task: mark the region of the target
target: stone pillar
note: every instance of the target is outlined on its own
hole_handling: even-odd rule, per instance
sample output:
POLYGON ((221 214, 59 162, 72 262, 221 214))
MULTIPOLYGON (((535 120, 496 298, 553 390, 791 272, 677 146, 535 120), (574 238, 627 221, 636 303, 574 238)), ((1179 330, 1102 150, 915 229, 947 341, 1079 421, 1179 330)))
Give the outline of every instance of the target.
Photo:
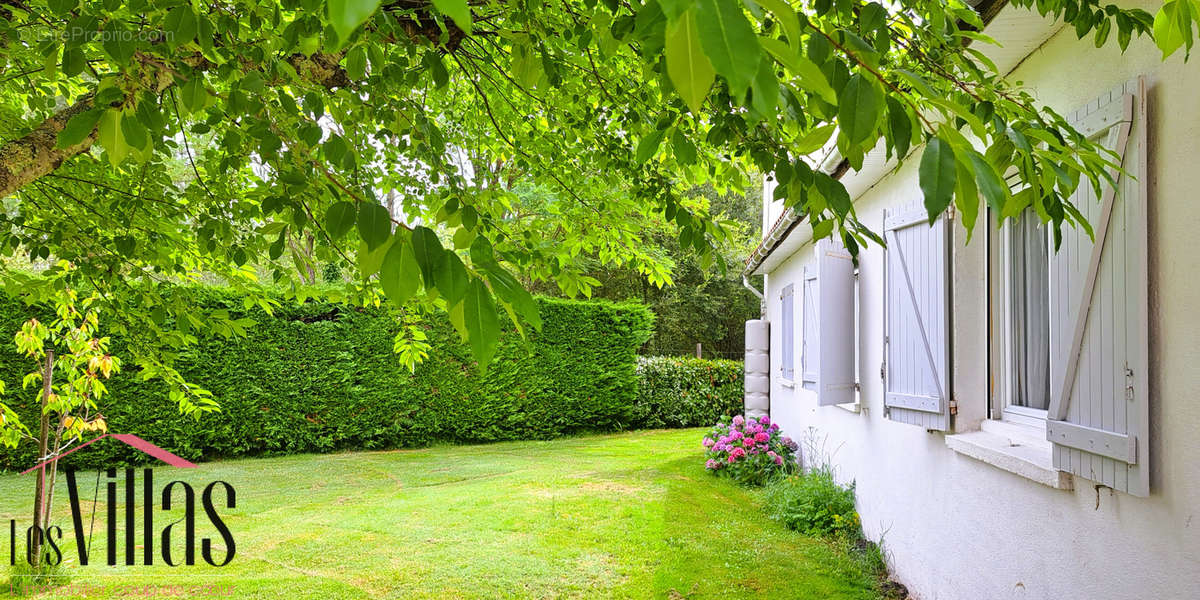
POLYGON ((770 390, 769 380, 770 366, 770 330, 768 320, 746 320, 745 329, 745 344, 744 367, 745 376, 744 389, 744 409, 746 417, 760 417, 769 414, 770 402, 769 396, 770 390))

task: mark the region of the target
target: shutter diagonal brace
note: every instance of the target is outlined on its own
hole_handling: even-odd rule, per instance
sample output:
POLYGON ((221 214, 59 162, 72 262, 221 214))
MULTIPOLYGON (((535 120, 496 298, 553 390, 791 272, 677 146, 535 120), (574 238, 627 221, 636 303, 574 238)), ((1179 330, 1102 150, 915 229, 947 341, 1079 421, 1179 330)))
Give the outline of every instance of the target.
MULTIPOLYGON (((1073 333, 1059 395, 1052 397, 1048 412, 1049 420, 1062 421, 1066 419, 1073 385, 1080 358, 1087 320, 1098 275, 1099 266, 1109 227, 1115 201, 1116 189, 1121 180, 1121 168, 1110 169, 1110 174, 1115 184, 1107 187, 1104 191, 1101 214, 1095 230, 1095 239, 1089 259, 1089 266, 1083 282, 1084 286, 1081 292, 1077 303, 1079 307, 1073 327, 1073 333)), ((1122 121, 1117 126, 1116 142, 1112 149, 1123 160, 1131 126, 1133 111, 1133 97, 1127 94, 1123 99, 1122 121)))
POLYGON ((929 341, 924 321, 915 294, 903 250, 895 229, 889 231, 895 243, 895 248, 905 280, 909 298, 913 307, 915 317, 929 364, 934 382, 936 386, 939 399, 943 399, 946 397, 942 388, 939 374, 929 341))

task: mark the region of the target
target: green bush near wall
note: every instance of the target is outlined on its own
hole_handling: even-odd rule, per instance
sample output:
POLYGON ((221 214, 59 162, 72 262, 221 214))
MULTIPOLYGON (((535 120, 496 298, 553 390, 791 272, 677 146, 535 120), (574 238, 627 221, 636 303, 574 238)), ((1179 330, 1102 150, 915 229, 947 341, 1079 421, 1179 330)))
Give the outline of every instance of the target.
POLYGON ((638 357, 638 394, 633 408, 634 422, 640 428, 672 428, 710 426, 723 416, 732 416, 743 412, 744 371, 742 362, 727 360, 710 360, 681 357, 638 357))
MULTIPOLYGON (((392 348, 398 326, 395 313, 382 309, 362 309, 321 302, 285 305, 270 316, 256 309, 244 311, 241 296, 209 288, 202 291, 205 305, 256 320, 247 337, 204 339, 188 350, 177 366, 186 378, 213 392, 222 411, 196 419, 181 416, 159 381, 142 382, 131 366, 110 380, 111 395, 104 409, 111 432, 132 433, 191 460, 256 455, 422 446, 429 444, 548 438, 582 432, 626 429, 636 424, 636 351, 652 335, 653 315, 642 305, 538 298, 544 328, 526 340, 515 333, 507 333, 487 373, 480 377, 470 352, 444 317, 433 317, 423 324, 432 346, 428 359, 411 372, 401 366, 392 348)), ((5 400, 29 424, 37 423, 32 390, 20 390, 20 381, 33 365, 15 353, 10 337, 33 312, 18 301, 0 300, 0 376, 8 386, 5 400)), ((80 468, 145 463, 143 455, 109 439, 64 460, 80 468)), ((32 465, 36 449, 28 442, 17 449, 0 452, 0 468, 32 465)), ((120 339, 113 351, 121 356, 120 339)))

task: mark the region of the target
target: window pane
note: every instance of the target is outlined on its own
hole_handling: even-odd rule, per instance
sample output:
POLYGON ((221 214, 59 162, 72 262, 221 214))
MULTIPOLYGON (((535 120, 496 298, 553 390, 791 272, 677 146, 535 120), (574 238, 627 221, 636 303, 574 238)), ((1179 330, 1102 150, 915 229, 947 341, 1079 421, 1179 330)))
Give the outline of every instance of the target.
POLYGON ((1013 380, 1013 393, 1011 401, 1013 405, 1045 410, 1049 406, 1050 391, 1049 364, 1049 262, 1046 230, 1033 212, 1027 211, 1010 226, 1010 292, 1013 380))

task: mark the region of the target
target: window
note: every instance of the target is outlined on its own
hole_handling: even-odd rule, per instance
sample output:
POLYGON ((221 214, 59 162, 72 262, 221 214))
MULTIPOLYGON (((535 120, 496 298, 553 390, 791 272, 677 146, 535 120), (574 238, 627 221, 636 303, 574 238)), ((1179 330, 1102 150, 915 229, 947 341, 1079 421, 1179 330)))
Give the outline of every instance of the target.
POLYGON ((805 270, 803 281, 803 337, 801 349, 802 372, 801 383, 805 389, 816 392, 817 402, 820 406, 851 405, 857 402, 855 309, 856 305, 854 263, 850 254, 836 239, 826 238, 816 242, 813 265, 805 270))
POLYGON ((795 376, 794 371, 795 362, 794 355, 794 286, 789 284, 782 289, 780 294, 781 326, 781 355, 780 374, 785 383, 790 384, 794 381, 795 376))
POLYGON ((1050 403, 1050 252, 1047 229, 1032 210, 1027 210, 1024 214, 1005 223, 997 232, 994 248, 998 251, 992 262, 993 328, 999 328, 993 335, 994 366, 993 417, 1028 424, 1042 424, 1050 403))

